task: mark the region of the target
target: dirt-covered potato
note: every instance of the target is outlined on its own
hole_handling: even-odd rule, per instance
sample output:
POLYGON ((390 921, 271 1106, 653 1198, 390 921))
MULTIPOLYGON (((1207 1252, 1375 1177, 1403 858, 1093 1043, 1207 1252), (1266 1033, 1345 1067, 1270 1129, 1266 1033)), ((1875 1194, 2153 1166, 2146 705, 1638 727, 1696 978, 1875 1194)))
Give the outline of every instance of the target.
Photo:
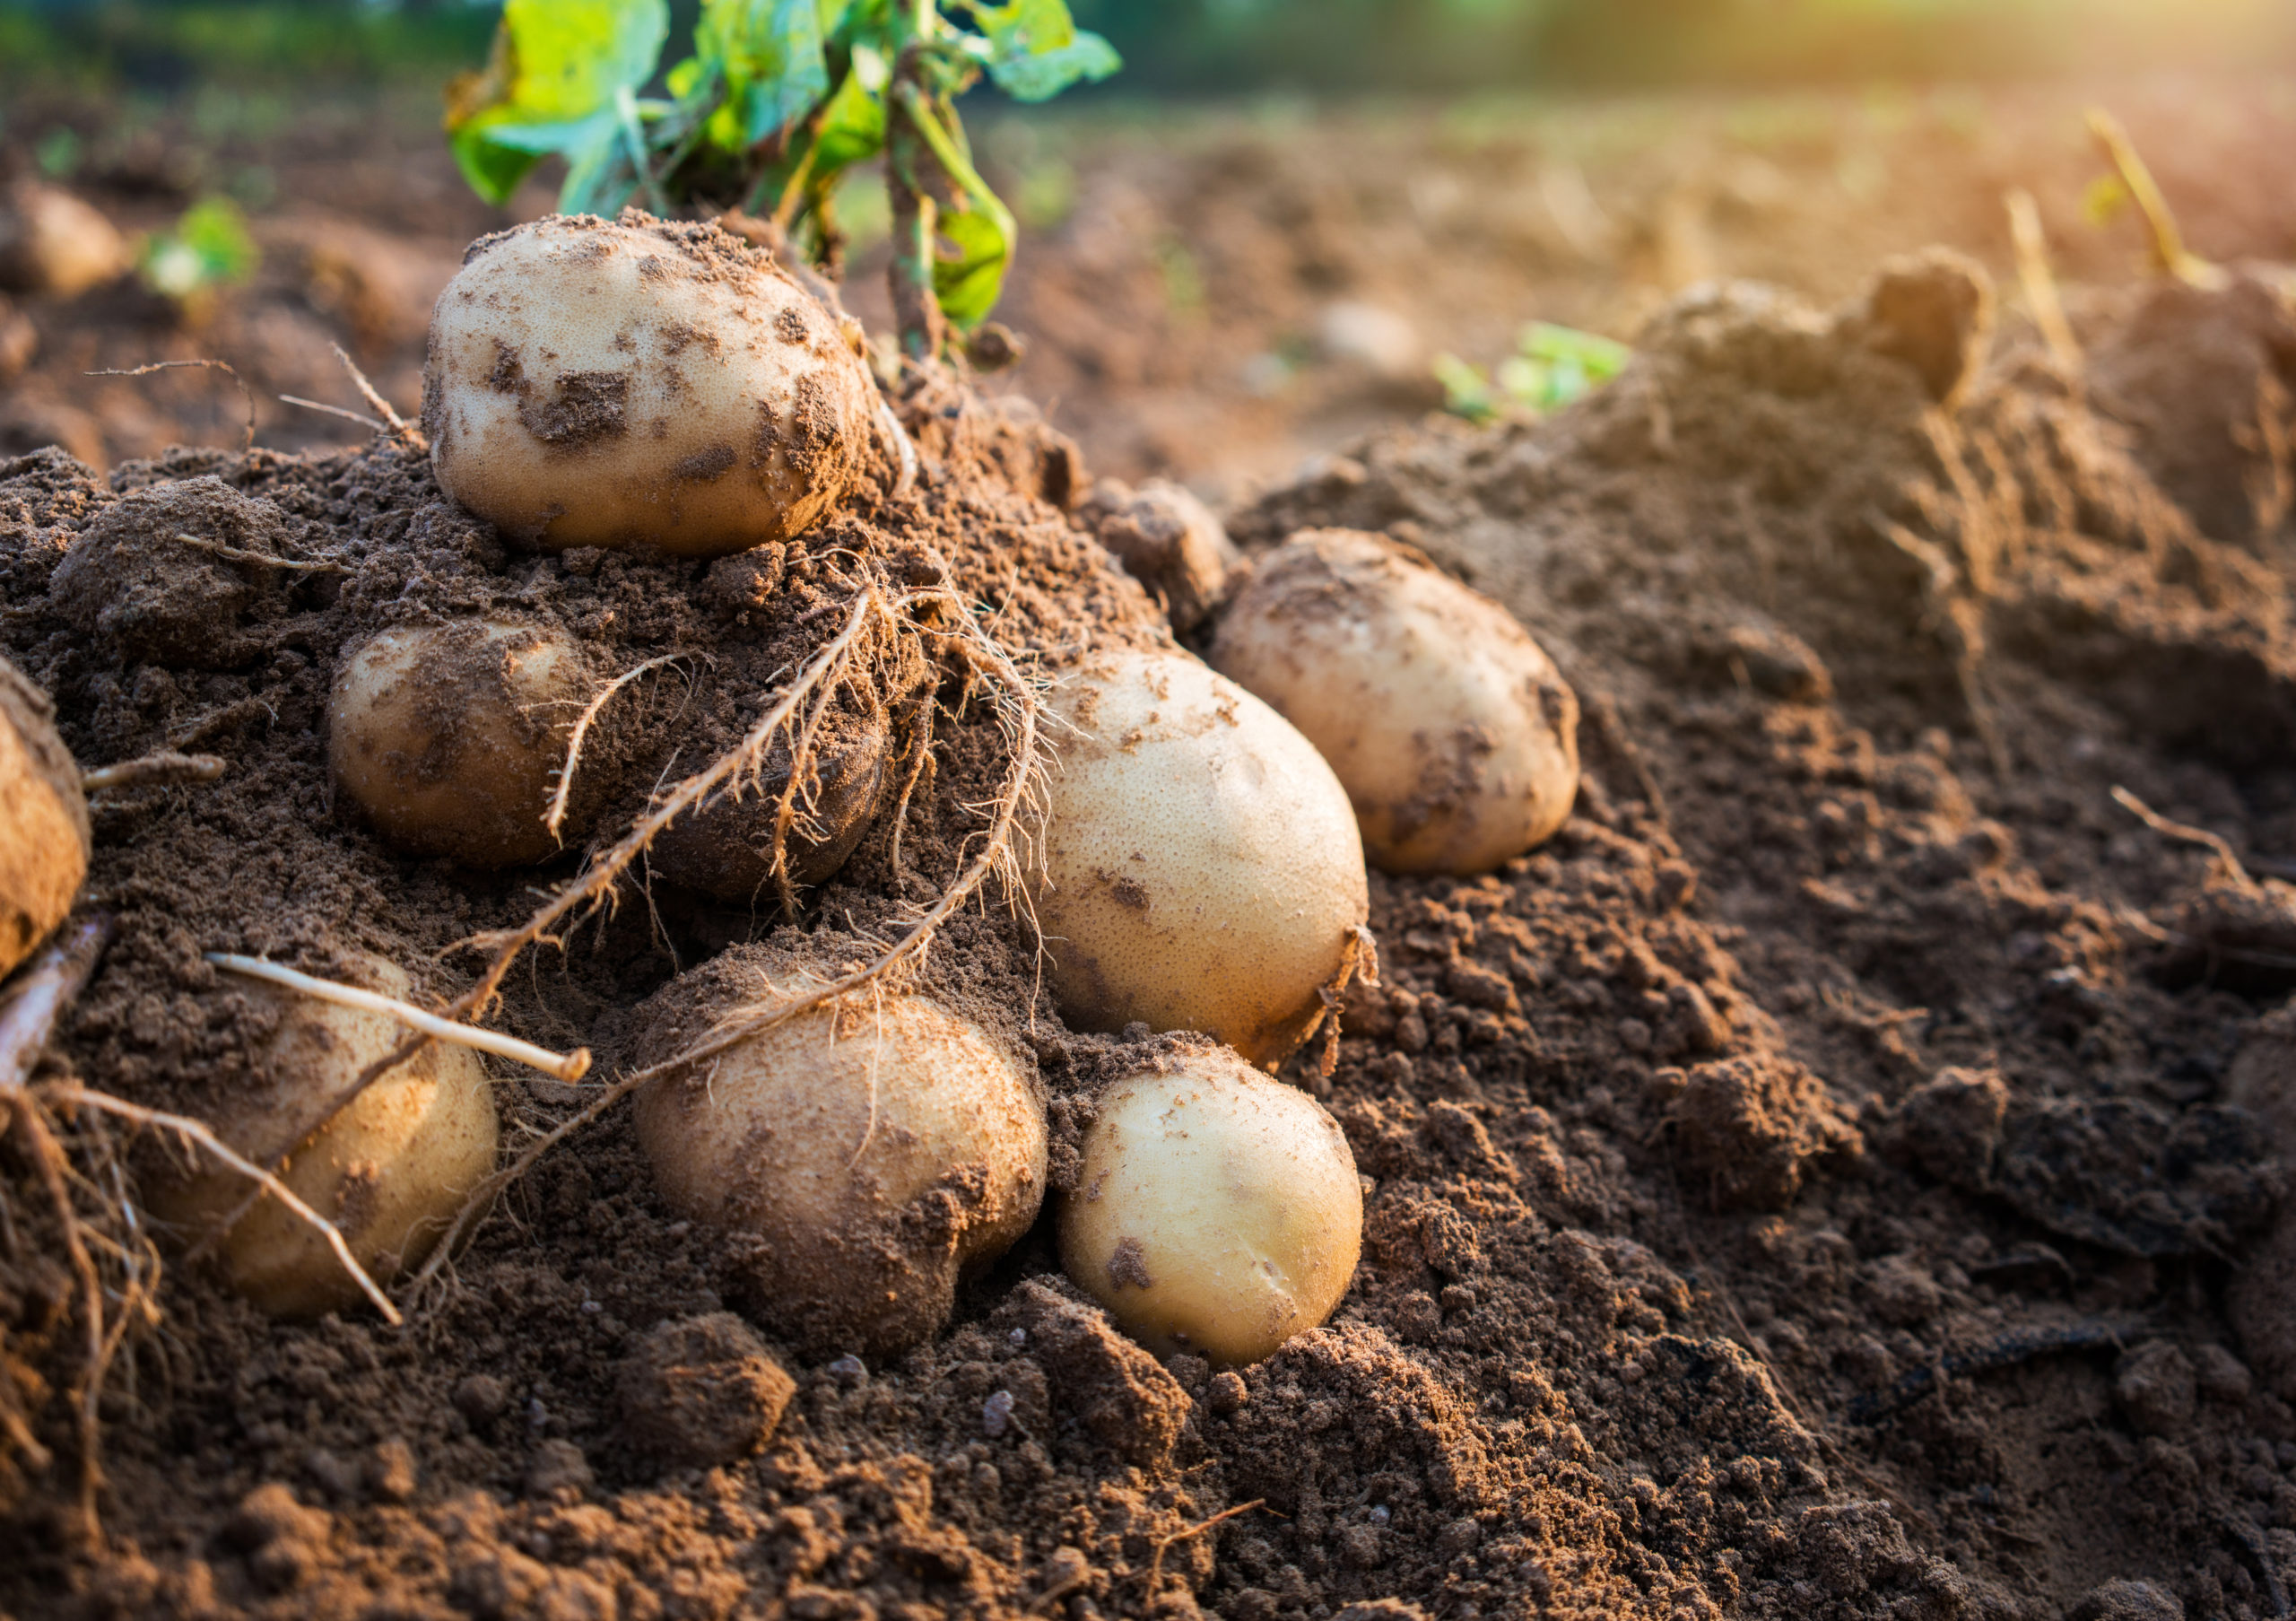
POLYGON ((108 507, 73 544, 51 578, 51 600, 74 627, 126 659, 182 669, 223 670, 243 664, 261 650, 248 622, 278 615, 285 573, 248 558, 296 556, 291 522, 275 501, 242 493, 212 475, 161 482, 130 492, 108 507))
MULTIPOLYGON (((789 785, 790 758, 786 745, 776 748, 755 782, 744 784, 741 795, 712 800, 677 820, 656 840, 648 857, 653 875, 730 903, 770 906, 775 898, 770 859, 781 796, 789 785)), ((883 716, 838 717, 817 741, 808 791, 799 796, 785 845, 786 873, 793 886, 815 886, 837 873, 867 831, 884 784, 890 731, 883 716)))
MULTIPOLYGON (((339 667, 330 702, 330 764, 338 793, 353 802, 384 841, 409 854, 448 857, 472 867, 504 867, 541 861, 561 848, 544 822, 568 752, 570 733, 590 693, 585 660, 575 641, 561 631, 500 620, 473 618, 382 632, 357 649, 339 667)), ((565 825, 565 838, 574 843, 601 790, 577 771, 577 797, 565 825)))
MULTIPOLYGON (((477 1057, 466 1047, 433 1041, 367 1087, 334 1120, 295 1147, 290 1134, 353 1085, 365 1068, 392 1050, 408 1032, 393 1018, 235 980, 231 991, 275 1006, 279 1021, 245 1085, 204 1100, 200 1114, 224 1142, 259 1164, 294 1146, 281 1180, 303 1201, 338 1227, 354 1257, 381 1283, 423 1259, 473 1189, 494 1169, 498 1127, 490 1084, 477 1057)), ((238 1291, 275 1316, 306 1317, 351 1306, 364 1296, 317 1231, 267 1194, 231 1227, 216 1251, 228 1279, 238 1291)), ((204 1160, 189 1174, 161 1174, 149 1190, 152 1211, 195 1242, 246 1200, 250 1184, 236 1172, 204 1160)), ((352 978, 386 995, 405 998, 412 988, 405 973, 393 963, 368 955, 352 978)))
POLYGON ((553 216, 480 240, 438 300, 430 327, 422 417, 440 486, 517 542, 551 549, 648 544, 677 555, 716 556, 797 536, 835 509, 853 485, 867 457, 876 398, 857 339, 770 258, 710 225, 553 216))
POLYGON ((1265 704, 1183 652, 1098 655, 1054 693, 1056 764, 1047 784, 1048 808, 1032 901, 1052 963, 1049 978, 1065 1019, 1079 1028, 1115 1032, 1137 1020, 1155 1030, 1194 1030, 1215 1036, 1258 1064, 1274 1065, 1301 1042, 1369 906, 1361 842, 1343 788, 1307 740, 1265 704))
POLYGON ((1370 860, 1391 873, 1469 876, 1488 871, 1547 839, 1568 818, 1578 787, 1577 700, 1545 654, 1509 612, 1384 537, 1351 530, 1302 531, 1261 561, 1222 618, 1211 652, 1212 664, 1292 721, 1330 763, 1352 799, 1370 860))
POLYGON ((0 199, 0 289, 68 299, 125 275, 133 262, 126 241, 106 216, 87 203, 57 188, 28 180, 16 183, 0 199))
POLYGON ((0 659, 0 978, 12 972, 66 915, 86 872, 91 852, 90 824, 78 767, 55 730, 48 697, 4 659, 0 659))
POLYGON ((1260 1074, 1224 1048, 1186 1056, 1171 1068, 1131 1076, 1106 1092, 1084 1142, 1080 1181, 1060 1204, 1059 1240, 1065 1269, 1124 1329, 1161 1356, 1187 1350, 1226 1364, 1253 1363, 1328 1317, 1348 1287, 1361 1251, 1361 1187, 1348 1143, 1335 1121, 1311 1096, 1260 1074))
MULTIPOLYGON (((1048 1137, 1043 1100, 1031 1073, 980 1027, 923 994, 891 993, 809 1010, 639 1094, 635 1124, 662 1191, 674 1209, 724 1234, 733 1268, 766 1326, 819 1354, 849 1350, 880 1357, 926 1339, 947 1320, 960 1277, 1001 1255, 1034 1221, 1046 1187, 1048 1137)), ((827 963, 763 946, 737 947, 674 981, 642 1010, 631 1056, 636 1065, 661 1062, 744 1009, 771 1007, 830 980, 827 963)))

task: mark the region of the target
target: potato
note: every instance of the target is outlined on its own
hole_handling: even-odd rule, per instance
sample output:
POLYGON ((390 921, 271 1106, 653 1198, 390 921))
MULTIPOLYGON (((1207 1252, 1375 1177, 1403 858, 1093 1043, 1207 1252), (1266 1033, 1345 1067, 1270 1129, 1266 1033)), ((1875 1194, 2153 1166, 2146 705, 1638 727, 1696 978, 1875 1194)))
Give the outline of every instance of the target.
POLYGON ((1260 562, 1220 623, 1210 662, 1291 719, 1328 760, 1352 800, 1370 859, 1390 873, 1470 876, 1488 871, 1547 839, 1568 817, 1578 789, 1577 700, 1545 654, 1506 610, 1383 537, 1350 530, 1310 530, 1296 535, 1260 562))
MULTIPOLYGON (((1046 1187, 1048 1137, 1043 1100, 1031 1073, 984 1030, 924 994, 891 992, 807 1011, 750 1037, 713 1059, 651 1085, 637 1099, 636 1129, 667 1203, 684 1216, 725 1233, 734 1270, 769 1328, 814 1352, 889 1355, 930 1337, 948 1320, 960 1278, 1001 1255, 1034 1221, 1046 1187)), ((737 947, 665 988, 642 1014, 632 1061, 657 1063, 720 1026, 735 1010, 778 1006, 834 977, 825 961, 763 946, 737 947)))
POLYGON ((1032 901, 1051 960, 1050 981, 1064 1018, 1078 1028, 1114 1032, 1137 1020, 1155 1030, 1199 1030, 1272 1067, 1300 1044, 1369 906, 1361 842, 1343 789, 1309 742, 1265 705, 1182 652, 1099 655, 1054 693, 1056 764, 1047 784, 1048 808, 1032 901))
POLYGON ((51 707, 45 694, 4 659, 0 659, 0 978, 10 972, 65 918, 86 872, 91 854, 91 827, 78 768, 53 727, 51 707))
MULTIPOLYGON (((560 848, 544 823, 573 728, 591 693, 586 664, 574 640, 561 631, 491 618, 384 631, 360 647, 338 669, 330 702, 330 764, 337 791, 356 805, 383 840, 408 854, 448 857, 473 867, 506 867, 541 861, 560 848)), ((578 805, 571 806, 565 836, 571 843, 604 791, 594 772, 587 785, 578 771, 578 805)))
POLYGON ((1161 1356, 1187 1350, 1228 1364, 1253 1363, 1328 1317, 1348 1287, 1361 1251, 1361 1188, 1348 1143, 1337 1124, 1311 1096, 1259 1074, 1231 1050, 1217 1050, 1187 1056, 1170 1068, 1137 1073, 1109 1088, 1085 1137, 1078 1187, 1060 1202, 1059 1239, 1065 1269, 1126 1330, 1161 1356))
POLYGON ((440 487, 517 542, 549 549, 648 544, 678 556, 718 556, 797 536, 838 507, 862 473, 878 404, 857 340, 770 258, 710 225, 553 216, 480 240, 439 299, 431 320, 422 417, 440 487))
POLYGON ((32 181, 19 181, 0 204, 0 289, 68 299, 126 275, 134 259, 125 238, 100 211, 66 192, 32 181))
MULTIPOLYGON (((331 1121, 295 1147, 281 1178, 298 1197, 338 1227, 355 1258, 381 1283, 424 1259, 471 1190, 495 1168, 497 1125, 490 1083, 475 1054, 460 1045, 433 1041, 375 1081, 331 1121)), ((280 1022, 246 1085, 208 1102, 200 1112, 219 1137, 252 1161, 266 1164, 291 1145, 287 1134, 317 1114, 409 1033, 395 1019, 262 986, 244 993, 279 1007, 280 1022)), ((267 1194, 222 1239, 217 1253, 231 1286, 274 1316, 308 1317, 353 1305, 364 1296, 317 1231, 267 1194)), ((190 1173, 161 1176, 149 1192, 152 1213, 193 1237, 204 1237, 244 1201, 251 1189, 246 1178, 208 1159, 190 1173)), ((370 989, 404 1000, 412 989, 406 973, 384 959, 362 955, 355 979, 370 989)))
MULTIPOLYGON (((745 788, 741 797, 715 799, 678 819, 657 839, 648 856, 653 874, 734 904, 770 906, 775 899, 771 879, 771 852, 780 796, 787 787, 790 767, 787 748, 776 748, 756 783, 745 788)), ((810 806, 801 794, 786 841, 786 874, 795 886, 822 884, 840 868, 867 831, 884 785, 889 739, 883 717, 841 717, 819 739, 810 806)))

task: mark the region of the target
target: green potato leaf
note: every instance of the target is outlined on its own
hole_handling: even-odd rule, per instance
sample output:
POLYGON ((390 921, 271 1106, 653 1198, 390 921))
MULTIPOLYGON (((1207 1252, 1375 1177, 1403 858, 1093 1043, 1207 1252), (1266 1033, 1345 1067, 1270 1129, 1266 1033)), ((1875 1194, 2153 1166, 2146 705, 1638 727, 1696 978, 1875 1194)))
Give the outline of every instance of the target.
POLYGON ((701 61, 722 71, 747 144, 761 142, 806 116, 831 90, 826 45, 845 18, 846 0, 705 0, 694 39, 701 61))
POLYGON ((984 0, 967 0, 968 8, 988 44, 986 64, 991 79, 1008 94, 1023 102, 1044 101, 1081 80, 1102 80, 1122 66, 1119 56, 1103 37, 1075 26, 1065 0, 1009 0, 999 5, 984 0))
POLYGON ((936 256, 933 272, 935 297, 948 320, 961 329, 970 330, 985 319, 997 301, 1012 254, 1009 218, 1002 222, 981 211, 944 211, 937 220, 937 231, 956 252, 936 256))
POLYGON ((553 153, 566 157, 572 170, 600 171, 612 164, 624 117, 622 102, 653 75, 669 29, 666 0, 507 0, 487 68, 459 77, 448 87, 448 127, 453 153, 473 188, 490 202, 503 203, 541 158, 553 153))

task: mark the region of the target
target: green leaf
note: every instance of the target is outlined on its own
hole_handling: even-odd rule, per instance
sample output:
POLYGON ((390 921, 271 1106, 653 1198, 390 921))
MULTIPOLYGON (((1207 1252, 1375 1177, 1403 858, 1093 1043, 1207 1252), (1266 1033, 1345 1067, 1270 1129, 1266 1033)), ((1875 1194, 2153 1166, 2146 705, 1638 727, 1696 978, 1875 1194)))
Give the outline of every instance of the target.
POLYGON ((938 256, 933 267, 935 297, 947 318, 960 329, 970 329, 985 318, 997 301, 1004 275, 1011 258, 1012 242, 1005 228, 983 211, 944 212, 937 222, 939 233, 956 249, 954 256, 938 256))
POLYGON ((701 59, 723 71, 733 104, 740 108, 747 144, 763 141, 808 114, 831 90, 824 45, 844 19, 847 0, 705 0, 695 39, 701 59))
POLYGON ((995 83, 1015 99, 1026 102, 1044 101, 1082 79, 1102 80, 1121 67, 1121 59, 1105 38, 1076 28, 1065 0, 1009 0, 1000 6, 983 0, 968 0, 968 8, 988 42, 987 70, 995 83))
POLYGON ((854 47, 851 67, 833 95, 821 110, 815 171, 824 180, 848 166, 874 157, 884 146, 887 125, 882 93, 890 75, 883 56, 867 46, 854 47))
POLYGON ((609 162, 617 136, 616 98, 639 89, 652 75, 669 30, 666 0, 507 0, 487 69, 461 76, 448 85, 448 127, 455 157, 473 188, 491 202, 502 203, 543 154, 560 153, 577 170, 609 162))
POLYGON ((1472 422, 1482 423, 1491 420, 1497 413, 1492 381, 1482 370, 1448 353, 1434 355, 1431 369, 1445 393, 1445 411, 1472 422))
POLYGON ((1532 322, 1518 335, 1518 351, 1529 359, 1572 366, 1595 381, 1606 381, 1619 374, 1631 357, 1631 351, 1627 345, 1595 334, 1541 322, 1532 322))

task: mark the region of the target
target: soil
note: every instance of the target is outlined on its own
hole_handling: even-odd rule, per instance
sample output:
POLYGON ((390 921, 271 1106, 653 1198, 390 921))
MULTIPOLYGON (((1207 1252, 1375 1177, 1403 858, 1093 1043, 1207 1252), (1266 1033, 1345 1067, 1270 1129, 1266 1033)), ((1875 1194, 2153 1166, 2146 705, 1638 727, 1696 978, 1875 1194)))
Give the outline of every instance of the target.
MULTIPOLYGON (((1303 1057, 1284 1073, 1326 1101, 1368 1179, 1364 1264, 1333 1320, 1248 1369, 1151 1358, 1062 1281, 1048 1221, 961 1294, 948 1331, 892 1362, 800 1355, 729 1288, 722 1247, 663 1207, 622 1111, 546 1157, 402 1329, 365 1315, 274 1323, 178 1265, 106 1407, 106 1546, 74 1546, 68 1284, 31 1227, 0 1259, 9 1373, 53 1461, 0 1451, 0 1607, 18 1615, 489 1617, 1215 1615, 1236 1621, 1471 1616, 2279 1617, 2296 1577, 2296 1410, 2283 1312, 2231 1312, 2257 1264, 2286 1267, 2284 1129, 2257 1098, 2296 974, 2296 675, 2286 479, 2296 319, 2269 266, 2205 292, 2141 282, 2072 299, 2086 376, 2053 362, 1966 259, 1930 254, 1814 302, 1774 287, 1719 283, 1660 307, 1618 381, 1547 422, 1387 428, 1230 513, 1248 553, 1309 525, 1383 531, 1507 604, 1577 688, 1585 775, 1573 817, 1546 847, 1478 880, 1372 878, 1382 983, 1352 995, 1331 1074, 1303 1057)), ((349 948, 383 952, 452 993, 474 967, 455 944, 526 915, 535 872, 486 876, 395 858, 326 798, 322 706, 341 651, 381 625, 499 608, 564 626, 613 667, 680 651, 691 672, 639 690, 631 782, 693 683, 734 701, 815 646, 851 569, 901 579, 943 554, 1007 642, 1051 669, 1093 642, 1161 641, 1154 606, 1087 534, 1084 458, 1022 408, 947 385, 908 402, 926 471, 747 571, 611 553, 523 554, 439 498, 422 458, 391 439, 328 454, 184 452, 97 475, 52 450, 0 465, 0 649, 48 689, 83 763, 195 745, 229 761, 221 782, 100 796, 91 888, 121 931, 51 1062, 139 1102, 196 1105, 257 1033, 202 950, 259 950, 321 972, 349 948), (111 534, 133 617, 81 631, 52 580, 66 551, 111 534), (341 574, 118 545, 139 498, 199 537, 343 567, 341 574), (184 623, 135 571, 155 557, 213 608, 184 623)), ((685 963, 800 926, 660 886, 509 981, 505 1026, 627 1064, 628 1010, 685 963)), ((1098 1088, 1181 1038, 1072 1034, 1034 992, 1032 940, 994 908, 952 924, 927 984, 1014 1033, 1051 1097, 1055 1182, 1098 1088)), ((803 914, 866 932, 952 870, 1004 759, 1001 729, 945 679, 906 874, 881 822, 803 914)), ((562 1092, 505 1080, 506 1136, 563 1115, 562 1092)))

